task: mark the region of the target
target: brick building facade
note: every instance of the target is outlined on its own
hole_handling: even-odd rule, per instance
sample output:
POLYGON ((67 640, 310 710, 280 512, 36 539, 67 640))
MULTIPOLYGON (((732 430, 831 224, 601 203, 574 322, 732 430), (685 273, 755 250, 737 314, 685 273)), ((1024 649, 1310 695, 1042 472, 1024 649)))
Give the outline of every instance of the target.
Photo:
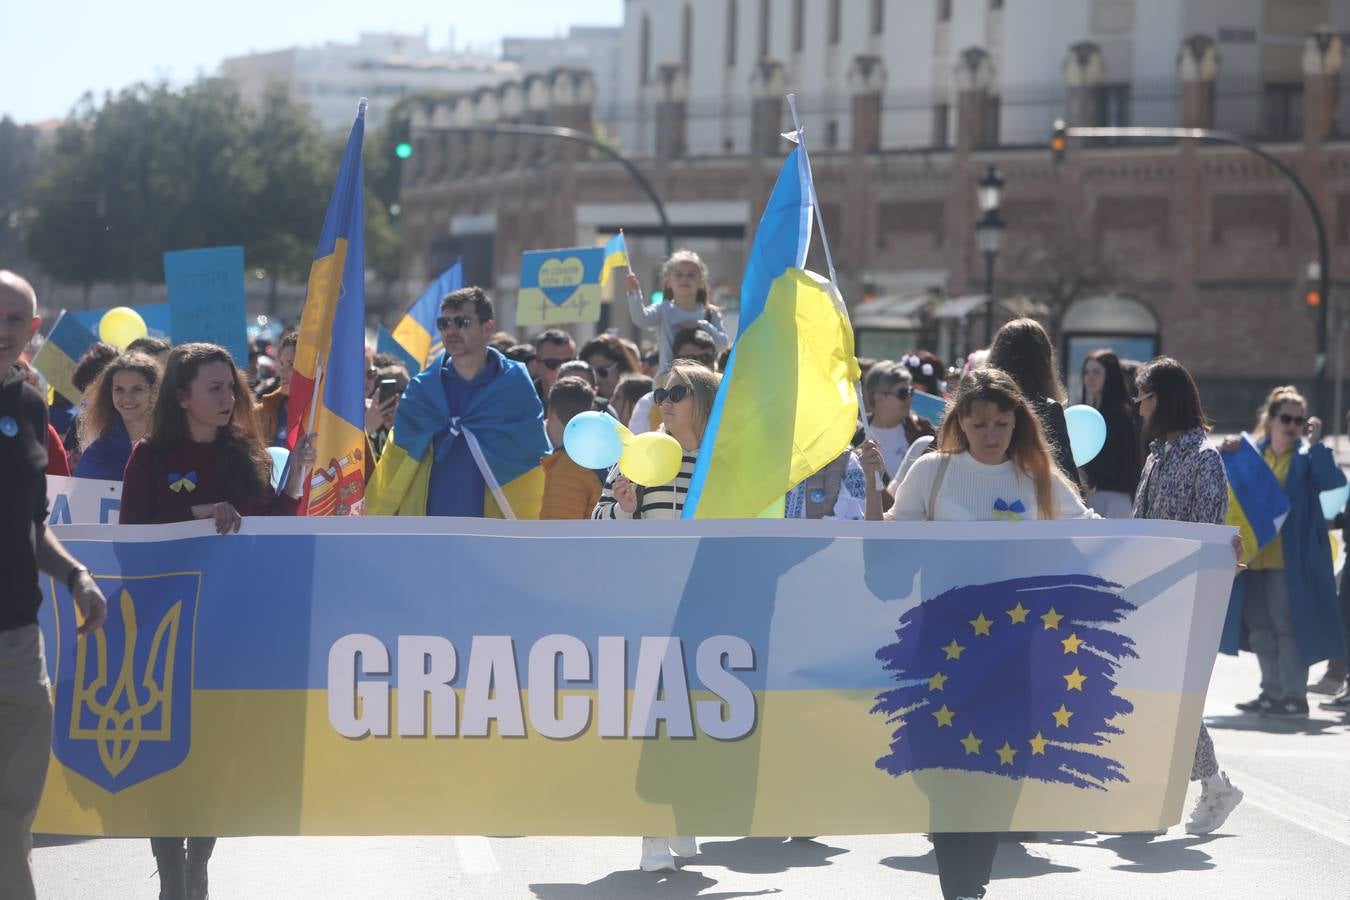
MULTIPOLYGON (((981 343, 985 263, 975 245, 975 182, 988 166, 998 166, 1007 181, 1001 210, 1008 229, 997 263, 996 316, 1032 309, 1047 322, 1071 362, 1096 343, 1154 350, 1181 358, 1199 378, 1209 410, 1225 423, 1242 424, 1273 382, 1311 383, 1316 321, 1303 302, 1302 274, 1317 252, 1312 222, 1297 193, 1273 167, 1242 149, 1193 143, 1071 144, 1063 161, 1055 161, 1046 146, 1001 147, 990 126, 988 56, 973 47, 960 55, 954 82, 954 135, 950 148, 892 149, 881 146, 887 68, 880 56, 858 55, 850 68, 849 134, 838 149, 813 148, 814 177, 841 284, 859 326, 868 320, 874 298, 903 299, 905 338, 956 356, 981 343)), ((496 121, 558 124, 591 130, 591 76, 583 69, 563 69, 427 105, 412 120, 414 156, 405 169, 402 195, 406 289, 414 292, 454 258, 464 256, 472 279, 491 286, 510 328, 520 253, 526 249, 594 243, 622 227, 628 236, 636 270, 652 285, 665 247, 650 204, 621 167, 564 142, 446 131, 444 127, 496 121)), ((762 59, 754 72, 747 153, 688 157, 683 144, 688 98, 680 65, 664 64, 656 72, 655 155, 635 160, 665 202, 678 243, 703 253, 713 271, 714 293, 733 308, 753 229, 789 144, 777 136, 789 128, 782 65, 762 59)), ((1264 145, 1301 175, 1316 199, 1330 234, 1333 275, 1350 240, 1350 143, 1343 142, 1337 121, 1342 45, 1338 33, 1322 29, 1307 36, 1303 52, 1302 139, 1264 145)), ((1196 35, 1183 41, 1176 56, 1182 121, 1139 123, 1211 128, 1216 112, 1215 78, 1222 62, 1212 39, 1196 35)), ((1065 115, 1072 124, 1098 122, 1100 50, 1085 42, 1065 50, 1065 115)), ((632 332, 623 303, 616 303, 602 324, 632 332)))

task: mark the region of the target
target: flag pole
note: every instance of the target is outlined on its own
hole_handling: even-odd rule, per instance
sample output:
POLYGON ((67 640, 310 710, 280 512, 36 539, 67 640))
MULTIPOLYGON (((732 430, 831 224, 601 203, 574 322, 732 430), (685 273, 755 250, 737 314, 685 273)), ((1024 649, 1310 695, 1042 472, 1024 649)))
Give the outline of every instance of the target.
MULTIPOLYGON (((795 140, 801 150, 803 163, 807 169, 810 200, 826 260, 831 288, 830 295, 832 300, 843 315, 848 327, 852 327, 847 307, 838 289, 836 272, 814 183, 804 129, 800 120, 794 91, 786 96, 794 126, 795 140)), ((861 425, 868 440, 875 441, 875 435, 867 418, 865 398, 860 380, 855 380, 854 385, 861 425)), ((875 477, 877 490, 885 491, 886 486, 882 475, 877 473, 875 477)))
MULTIPOLYGON (((321 385, 324 372, 323 358, 321 352, 316 351, 315 374, 314 385, 307 417, 306 429, 304 435, 305 439, 314 432, 317 410, 322 397, 321 385)), ((309 465, 301 468, 301 498, 306 494, 309 475, 309 465)), ((306 507, 304 514, 309 513, 306 507)))

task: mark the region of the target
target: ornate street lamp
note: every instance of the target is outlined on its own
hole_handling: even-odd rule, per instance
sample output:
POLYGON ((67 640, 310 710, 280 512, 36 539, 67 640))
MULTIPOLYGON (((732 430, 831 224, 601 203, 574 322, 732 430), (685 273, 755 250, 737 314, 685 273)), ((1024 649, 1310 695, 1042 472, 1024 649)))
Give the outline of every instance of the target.
POLYGON ((1006 225, 1000 214, 1001 199, 1005 181, 999 169, 990 165, 977 183, 977 200, 982 214, 975 227, 977 249, 983 254, 985 261, 985 346, 992 342, 994 303, 994 270, 996 260, 1001 250, 1006 225))

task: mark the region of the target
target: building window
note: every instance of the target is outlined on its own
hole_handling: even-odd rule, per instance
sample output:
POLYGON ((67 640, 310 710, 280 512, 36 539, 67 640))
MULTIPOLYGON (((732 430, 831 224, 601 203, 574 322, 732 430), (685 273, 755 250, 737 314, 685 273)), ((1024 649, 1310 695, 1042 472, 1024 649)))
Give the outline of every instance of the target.
POLYGON ((643 85, 648 84, 650 79, 650 21, 648 15, 643 14, 640 24, 639 51, 639 82, 643 85))
POLYGON ((939 23, 949 22, 952 14, 952 0, 937 0, 937 19, 939 23))
POLYGON ((792 27, 792 47, 794 52, 801 52, 804 47, 804 36, 805 0, 794 0, 792 27))
POLYGON ((1263 136, 1272 139, 1295 139, 1301 136, 1303 131, 1303 85, 1299 83, 1286 83, 1284 84, 1268 84, 1263 87, 1262 106, 1263 136))
POLYGON ((949 104, 942 103, 933 105, 932 112, 931 145, 936 148, 944 148, 948 146, 948 132, 950 113, 949 104))
POLYGON ((734 68, 736 64, 738 16, 738 5, 737 0, 728 0, 727 7, 726 36, 726 52, 725 63, 727 68, 734 68))
POLYGON ((830 0, 828 27, 828 41, 830 45, 835 45, 839 44, 841 39, 842 11, 842 0, 830 0))
POLYGON ((999 146, 1001 122, 1001 98, 996 95, 989 95, 985 101, 981 126, 981 144, 986 147, 995 147, 999 146))
POLYGON ((991 10, 999 10, 1003 9, 1004 5, 1003 0, 990 0, 989 6, 991 10))
POLYGON ((871 4, 870 25, 870 34, 875 35, 879 35, 883 33, 884 29, 884 20, 885 0, 872 0, 871 4))
POLYGON ((682 22, 681 53, 681 60, 685 75, 687 79, 692 77, 693 29, 693 15, 692 6, 686 2, 683 9, 682 22))
POLYGON ((759 17, 758 57, 761 61, 769 56, 771 24, 771 0, 760 0, 759 17))
POLYGON ((1127 84, 1117 84, 1113 85, 1102 85, 1096 89, 1096 118, 1094 124, 1098 126, 1125 127, 1131 125, 1131 87, 1127 84))
POLYGON ((831 119, 826 122, 825 137, 825 144, 827 149, 836 149, 838 146, 838 120, 831 119))

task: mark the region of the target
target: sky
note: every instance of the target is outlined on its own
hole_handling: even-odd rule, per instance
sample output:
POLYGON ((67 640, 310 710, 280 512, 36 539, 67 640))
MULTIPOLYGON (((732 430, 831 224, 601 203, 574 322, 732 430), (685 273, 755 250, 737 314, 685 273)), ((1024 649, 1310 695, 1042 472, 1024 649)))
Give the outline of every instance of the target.
POLYGON ((329 41, 353 42, 362 31, 420 34, 426 29, 433 49, 447 47, 453 27, 456 46, 493 44, 504 36, 548 36, 565 32, 570 25, 619 25, 622 19, 624 0, 398 0, 392 3, 363 0, 229 0, 217 4, 162 0, 7 0, 3 17, 6 34, 0 54, 0 113, 25 123, 64 117, 86 90, 99 95, 141 81, 165 80, 178 85, 215 72, 225 57, 329 41))

